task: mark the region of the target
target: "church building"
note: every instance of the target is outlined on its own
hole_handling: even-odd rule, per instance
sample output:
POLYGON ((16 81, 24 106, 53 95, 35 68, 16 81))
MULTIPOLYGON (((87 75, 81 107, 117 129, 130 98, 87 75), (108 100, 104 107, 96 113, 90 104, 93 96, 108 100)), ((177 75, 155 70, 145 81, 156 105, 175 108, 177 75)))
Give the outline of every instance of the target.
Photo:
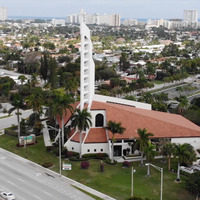
MULTIPOLYGON (((111 147, 112 137, 112 133, 105 129, 108 121, 121 122, 122 127, 126 128, 123 134, 115 134, 116 141, 114 144, 114 156, 118 157, 123 155, 125 150, 129 149, 131 154, 135 151, 131 148, 138 137, 137 129, 145 129, 154 134, 153 139, 167 138, 175 143, 190 143, 197 150, 200 146, 200 127, 196 125, 180 115, 161 112, 151 110, 151 105, 149 104, 111 97, 94 94, 95 76, 95 65, 92 58, 92 43, 90 37, 90 31, 83 21, 80 26, 81 30, 81 55, 80 96, 80 102, 76 102, 72 107, 82 109, 86 107, 91 114, 92 126, 83 133, 82 138, 82 145, 80 145, 80 134, 78 130, 73 129, 67 141, 64 145, 69 151, 82 152, 82 154, 95 153, 107 153, 111 159, 112 152, 111 147)), ((67 126, 71 124, 70 117, 71 119, 71 113, 69 112, 64 118, 64 124, 67 126)), ((60 127, 62 122, 58 120, 60 127)))

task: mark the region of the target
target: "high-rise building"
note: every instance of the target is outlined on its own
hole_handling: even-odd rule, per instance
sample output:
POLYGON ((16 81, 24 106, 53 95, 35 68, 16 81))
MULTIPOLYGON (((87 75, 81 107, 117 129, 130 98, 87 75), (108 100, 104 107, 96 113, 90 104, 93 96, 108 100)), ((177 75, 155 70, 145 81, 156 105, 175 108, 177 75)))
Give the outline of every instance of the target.
POLYGON ((53 25, 53 26, 57 26, 62 25, 60 26, 65 26, 65 20, 63 19, 52 19, 52 21, 51 21, 53 25))
POLYGON ((123 24, 126 26, 133 26, 138 24, 138 23, 137 19, 127 19, 123 21, 123 24))
POLYGON ((112 26, 120 26, 121 24, 121 19, 120 15, 116 14, 112 14, 111 16, 110 14, 110 21, 109 25, 112 26))
POLYGON ((198 10, 184 10, 184 22, 190 22, 195 23, 193 22, 197 23, 198 21, 198 10))
POLYGON ((111 26, 120 26, 121 24, 121 16, 117 14, 108 15, 104 14, 105 15, 94 14, 94 15, 86 13, 82 8, 79 14, 75 14, 73 15, 67 16, 67 23, 80 23, 80 17, 81 17, 84 23, 87 24, 96 24, 98 25, 103 24, 111 26))
POLYGON ((3 6, 1 7, 0 8, 0 19, 1 21, 5 21, 6 20, 8 16, 7 15, 7 8, 3 6))

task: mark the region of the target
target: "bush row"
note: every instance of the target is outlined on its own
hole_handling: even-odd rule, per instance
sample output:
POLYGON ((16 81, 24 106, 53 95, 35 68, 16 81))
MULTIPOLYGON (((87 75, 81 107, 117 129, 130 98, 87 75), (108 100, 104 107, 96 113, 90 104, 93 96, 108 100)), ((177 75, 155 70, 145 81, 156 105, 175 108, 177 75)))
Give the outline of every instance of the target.
POLYGON ((108 154, 104 153, 98 153, 94 154, 85 154, 82 156, 83 158, 94 159, 98 159, 105 160, 108 156, 108 154))
POLYGON ((4 129, 6 135, 10 135, 11 136, 17 137, 18 135, 16 128, 8 128, 4 129))
POLYGON ((117 163, 116 159, 115 161, 114 159, 113 164, 110 158, 106 158, 105 162, 110 165, 116 165, 117 163))

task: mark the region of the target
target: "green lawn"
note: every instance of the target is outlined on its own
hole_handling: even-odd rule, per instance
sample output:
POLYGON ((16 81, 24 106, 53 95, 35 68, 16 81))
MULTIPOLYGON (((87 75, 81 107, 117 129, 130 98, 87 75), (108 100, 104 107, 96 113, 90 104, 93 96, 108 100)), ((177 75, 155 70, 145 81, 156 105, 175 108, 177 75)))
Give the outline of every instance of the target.
POLYGON ((165 82, 163 81, 155 80, 153 81, 152 82, 152 83, 157 84, 163 84, 165 82))
MULTIPOLYGON (((89 169, 84 169, 84 170, 80 168, 80 162, 75 162, 67 161, 72 164, 72 171, 62 171, 63 175, 78 181, 86 185, 115 198, 118 200, 125 200, 130 197, 131 189, 131 168, 122 168, 122 164, 120 162, 115 166, 104 164, 104 173, 100 172, 100 160, 90 160, 90 165, 89 169)), ((134 195, 148 198, 156 200, 160 200, 160 171, 151 168, 151 177, 146 177, 147 167, 139 167, 139 162, 134 162, 130 164, 137 170, 134 174, 134 195)), ((164 179, 163 196, 163 200, 191 200, 196 198, 192 196, 185 190, 185 178, 181 175, 182 183, 175 183, 176 175, 167 171, 167 163, 164 164, 157 160, 153 163, 164 168, 164 179)), ((46 152, 43 141, 42 137, 37 138, 38 144, 34 146, 28 146, 28 159, 29 159, 39 164, 42 164, 46 162, 53 162, 54 164, 53 170, 58 172, 58 158, 51 153, 46 152)), ((4 135, 0 137, 0 147, 8 150, 24 157, 25 157, 25 149, 23 148, 16 147, 17 139, 9 136, 4 135)))

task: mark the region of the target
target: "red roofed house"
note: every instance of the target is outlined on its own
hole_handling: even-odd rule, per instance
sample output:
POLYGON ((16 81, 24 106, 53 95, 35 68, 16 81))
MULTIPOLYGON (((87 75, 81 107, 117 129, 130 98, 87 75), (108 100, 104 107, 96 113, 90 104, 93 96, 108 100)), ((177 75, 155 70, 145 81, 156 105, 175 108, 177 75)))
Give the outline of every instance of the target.
MULTIPOLYGON (((92 118, 92 126, 87 130, 83 134, 81 147, 82 151, 80 151, 80 146, 79 139, 80 133, 76 130, 73 129, 69 138, 65 144, 66 147, 69 151, 82 152, 82 154, 93 153, 106 153, 111 157, 112 154, 111 149, 111 141, 112 135, 109 131, 105 129, 109 120, 121 122, 122 126, 126 128, 125 132, 121 135, 119 134, 115 134, 116 141, 114 145, 114 156, 122 156, 124 151, 122 150, 129 148, 132 152, 131 146, 136 140, 138 138, 137 129, 141 129, 146 128, 150 132, 154 134, 153 138, 167 138, 171 139, 171 142, 180 143, 184 143, 186 142, 192 144, 197 149, 200 145, 200 127, 191 122, 185 118, 179 115, 155 111, 151 111, 151 105, 122 99, 94 94, 94 63, 92 57, 92 44, 90 38, 90 31, 84 23, 81 23, 81 98, 80 102, 74 104, 74 107, 78 107, 81 109, 87 107, 91 114, 92 118)), ((63 119, 66 126, 70 125, 70 113, 63 119)), ((60 119, 58 121, 61 126, 60 119)))

